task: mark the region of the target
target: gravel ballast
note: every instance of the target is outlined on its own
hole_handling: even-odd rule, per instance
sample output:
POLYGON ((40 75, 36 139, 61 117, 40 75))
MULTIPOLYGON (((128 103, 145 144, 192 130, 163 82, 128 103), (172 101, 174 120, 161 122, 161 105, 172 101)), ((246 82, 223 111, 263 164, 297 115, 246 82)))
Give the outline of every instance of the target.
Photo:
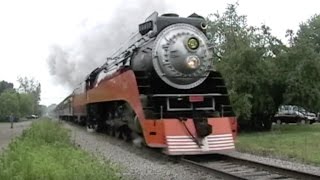
POLYGON ((71 137, 73 142, 80 147, 85 150, 96 155, 99 158, 109 161, 116 166, 120 167, 122 172, 121 176, 125 179, 133 180, 150 179, 154 180, 167 179, 178 180, 195 179, 199 180, 214 179, 220 179, 204 172, 199 171, 189 166, 180 164, 168 159, 162 155, 157 155, 157 153, 152 153, 147 150, 139 148, 133 145, 102 134, 94 133, 90 133, 86 131, 86 129, 79 127, 73 125, 65 124, 66 127, 72 131, 71 137))
POLYGON ((229 153, 225 153, 225 154, 232 156, 250 160, 258 162, 263 162, 263 163, 282 167, 299 171, 303 171, 309 173, 320 175, 320 167, 298 163, 296 162, 292 162, 278 159, 270 157, 264 157, 250 154, 246 153, 235 152, 231 152, 229 153))
MULTIPOLYGON (((203 171, 199 171, 199 170, 187 165, 174 162, 164 156, 149 150, 139 148, 133 145, 103 134, 93 133, 87 132, 85 128, 67 124, 64 125, 68 128, 72 130, 72 141, 83 149, 95 155, 99 158, 106 160, 122 169, 121 176, 125 179, 133 180, 134 179, 151 179, 155 180, 160 179, 187 179, 185 180, 198 179, 202 180, 209 179, 221 179, 203 171)), ((299 170, 315 174, 320 174, 320 167, 313 166, 297 163, 271 158, 264 157, 238 152, 227 153, 227 155, 233 156, 279 166, 291 169, 299 170)))

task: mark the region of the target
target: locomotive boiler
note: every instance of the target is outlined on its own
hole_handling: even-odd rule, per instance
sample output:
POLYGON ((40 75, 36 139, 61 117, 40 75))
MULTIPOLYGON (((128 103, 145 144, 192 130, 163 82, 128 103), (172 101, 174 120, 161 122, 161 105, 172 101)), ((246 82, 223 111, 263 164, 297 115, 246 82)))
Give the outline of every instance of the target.
POLYGON ((154 148, 162 148, 165 153, 171 155, 196 154, 207 154, 234 149, 234 139, 236 135, 237 123, 229 99, 228 93, 221 75, 213 66, 212 51, 214 46, 210 44, 206 35, 207 25, 205 19, 197 14, 193 14, 186 18, 180 17, 175 14, 165 14, 160 17, 156 11, 138 26, 138 32, 130 38, 101 66, 92 71, 74 92, 58 105, 57 112, 60 118, 67 119, 86 125, 89 129, 95 129, 126 140, 134 140, 154 148))

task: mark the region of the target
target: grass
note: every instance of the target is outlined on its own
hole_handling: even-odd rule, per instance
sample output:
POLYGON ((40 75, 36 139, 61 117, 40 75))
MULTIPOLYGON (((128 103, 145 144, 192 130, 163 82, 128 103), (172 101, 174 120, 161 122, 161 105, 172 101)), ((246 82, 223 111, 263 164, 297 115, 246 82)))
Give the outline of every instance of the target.
POLYGON ((4 153, 0 155, 0 179, 30 180, 45 179, 54 180, 75 179, 79 180, 86 179, 107 179, 105 180, 121 179, 117 175, 117 170, 108 163, 99 161, 89 154, 73 146, 70 140, 69 131, 61 127, 61 126, 58 122, 54 122, 47 119, 41 119, 33 123, 30 129, 24 131, 21 137, 17 138, 9 144, 8 149, 4 151, 4 153))
POLYGON ((312 125, 278 125, 274 126, 271 132, 245 133, 239 135, 236 144, 237 150, 254 154, 269 156, 275 156, 281 158, 281 159, 292 160, 315 165, 320 165, 320 124, 314 124, 312 125))

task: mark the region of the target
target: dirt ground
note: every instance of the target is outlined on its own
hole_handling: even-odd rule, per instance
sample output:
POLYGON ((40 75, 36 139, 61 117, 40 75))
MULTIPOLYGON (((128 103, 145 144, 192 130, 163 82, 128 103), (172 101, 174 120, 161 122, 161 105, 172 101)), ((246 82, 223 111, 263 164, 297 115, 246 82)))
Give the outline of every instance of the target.
POLYGON ((10 127, 10 123, 0 123, 0 154, 6 146, 9 144, 14 137, 21 135, 24 129, 28 128, 31 125, 32 121, 26 121, 22 122, 18 122, 14 123, 12 130, 10 127))

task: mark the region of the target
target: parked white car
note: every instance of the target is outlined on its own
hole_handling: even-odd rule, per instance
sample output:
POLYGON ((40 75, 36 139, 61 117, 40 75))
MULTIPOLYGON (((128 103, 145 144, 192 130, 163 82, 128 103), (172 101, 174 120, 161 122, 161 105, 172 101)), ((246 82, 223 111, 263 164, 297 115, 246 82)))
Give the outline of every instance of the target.
POLYGON ((301 108, 302 113, 303 113, 306 118, 310 123, 311 124, 317 121, 317 115, 314 113, 306 111, 304 108, 301 108))

